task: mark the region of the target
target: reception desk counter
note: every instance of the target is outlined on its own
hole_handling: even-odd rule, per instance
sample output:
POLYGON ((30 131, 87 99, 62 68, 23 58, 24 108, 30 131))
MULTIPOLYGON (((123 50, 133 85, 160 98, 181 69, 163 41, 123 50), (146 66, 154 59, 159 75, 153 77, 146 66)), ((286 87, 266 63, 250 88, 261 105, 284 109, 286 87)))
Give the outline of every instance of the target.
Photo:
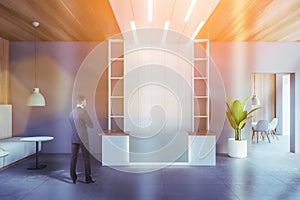
POLYGON ((142 135, 142 137, 137 137, 133 135, 119 131, 105 131, 104 133, 100 134, 102 138, 102 166, 125 166, 139 164, 168 163, 173 164, 201 166, 207 166, 216 165, 216 134, 209 132, 194 133, 182 131, 173 133, 162 133, 146 137, 147 134, 142 135))
POLYGON ((129 135, 126 133, 118 131, 105 131, 102 135, 101 133, 102 139, 102 165, 105 166, 118 166, 129 165, 129 135))

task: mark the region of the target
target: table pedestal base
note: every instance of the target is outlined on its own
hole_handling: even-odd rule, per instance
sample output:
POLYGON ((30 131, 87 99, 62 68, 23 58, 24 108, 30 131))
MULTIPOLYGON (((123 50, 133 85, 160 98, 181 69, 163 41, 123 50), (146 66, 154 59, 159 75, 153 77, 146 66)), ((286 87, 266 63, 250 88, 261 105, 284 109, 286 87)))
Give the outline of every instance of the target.
POLYGON ((30 167, 26 169, 30 170, 38 170, 43 169, 47 167, 47 165, 39 165, 35 167, 30 167))

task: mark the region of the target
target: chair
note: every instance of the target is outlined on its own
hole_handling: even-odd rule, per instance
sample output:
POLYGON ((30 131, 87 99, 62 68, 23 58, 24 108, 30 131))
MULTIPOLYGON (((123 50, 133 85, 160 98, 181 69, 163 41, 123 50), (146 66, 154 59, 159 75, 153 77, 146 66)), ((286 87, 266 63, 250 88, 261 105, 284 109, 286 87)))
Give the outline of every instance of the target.
POLYGON ((265 135, 268 139, 268 140, 270 144, 270 140, 268 135, 269 133, 269 124, 268 120, 260 120, 256 123, 258 124, 254 127, 252 127, 253 134, 252 135, 252 142, 255 136, 255 132, 257 136, 257 144, 258 142, 259 133, 261 133, 261 136, 264 141, 264 137, 265 135))
POLYGON ((279 139, 276 133, 276 128, 278 124, 278 119, 277 118, 273 118, 271 122, 269 124, 269 132, 272 136, 274 139, 274 135, 277 139, 278 141, 279 139))

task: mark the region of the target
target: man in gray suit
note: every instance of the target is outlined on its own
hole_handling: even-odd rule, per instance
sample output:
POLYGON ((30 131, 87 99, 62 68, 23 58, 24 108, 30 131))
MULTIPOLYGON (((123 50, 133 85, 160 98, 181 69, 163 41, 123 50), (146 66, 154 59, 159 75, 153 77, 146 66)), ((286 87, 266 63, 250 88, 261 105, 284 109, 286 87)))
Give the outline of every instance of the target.
POLYGON ((88 133, 87 128, 93 128, 93 124, 87 111, 85 110, 86 106, 86 100, 84 96, 80 95, 77 98, 77 105, 70 114, 70 122, 73 132, 71 140, 72 144, 72 153, 70 165, 70 175, 74 184, 76 184, 77 177, 76 172, 76 168, 78 153, 79 149, 81 149, 84 161, 85 171, 85 179, 86 183, 92 183, 96 182, 92 179, 91 174, 90 158, 90 154, 86 147, 88 146, 88 133))

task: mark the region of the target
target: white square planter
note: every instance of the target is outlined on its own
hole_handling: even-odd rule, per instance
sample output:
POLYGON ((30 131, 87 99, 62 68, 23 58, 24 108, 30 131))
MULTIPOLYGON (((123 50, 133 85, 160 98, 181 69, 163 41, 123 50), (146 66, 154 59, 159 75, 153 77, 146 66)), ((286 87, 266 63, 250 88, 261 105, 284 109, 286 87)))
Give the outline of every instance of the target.
POLYGON ((243 158, 247 157, 247 140, 235 140, 235 138, 229 138, 228 141, 228 155, 231 157, 239 158, 243 158))

